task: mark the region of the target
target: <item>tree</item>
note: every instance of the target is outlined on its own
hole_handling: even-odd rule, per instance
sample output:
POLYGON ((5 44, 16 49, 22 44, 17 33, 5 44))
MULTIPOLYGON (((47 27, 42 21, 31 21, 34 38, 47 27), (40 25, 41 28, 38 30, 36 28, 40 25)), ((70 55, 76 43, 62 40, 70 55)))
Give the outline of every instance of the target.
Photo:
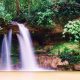
POLYGON ((30 12, 31 6, 31 0, 28 0, 28 16, 30 16, 30 12))
POLYGON ((31 3, 30 7, 29 10, 30 8, 30 13, 28 17, 27 15, 28 22, 30 22, 30 24, 36 26, 46 28, 50 28, 54 26, 53 17, 54 12, 52 10, 52 2, 48 0, 43 0, 45 1, 41 0, 32 0, 31 3))
POLYGON ((20 4, 19 0, 16 0, 16 12, 18 16, 20 13, 20 4))

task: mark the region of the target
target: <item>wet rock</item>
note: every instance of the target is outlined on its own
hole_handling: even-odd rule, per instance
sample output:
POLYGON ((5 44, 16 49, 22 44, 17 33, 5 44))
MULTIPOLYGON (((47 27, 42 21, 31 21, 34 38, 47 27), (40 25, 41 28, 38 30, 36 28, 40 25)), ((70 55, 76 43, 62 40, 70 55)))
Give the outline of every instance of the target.
POLYGON ((59 71, 72 71, 73 69, 73 67, 69 65, 59 65, 57 66, 59 71))
POLYGON ((54 69, 58 70, 58 68, 60 68, 63 69, 61 68, 65 69, 65 67, 68 68, 70 67, 68 67, 69 63, 67 60, 66 60, 62 62, 62 59, 57 56, 50 55, 44 54, 46 55, 40 54, 39 55, 35 57, 38 57, 36 58, 38 62, 39 66, 47 69, 49 68, 50 69, 54 69))
POLYGON ((74 66, 74 70, 79 71, 80 71, 80 64, 75 64, 74 66))
POLYGON ((69 62, 66 60, 62 62, 62 65, 69 65, 69 62))
POLYGON ((57 68, 57 65, 62 65, 61 59, 57 57, 53 57, 51 64, 52 69, 53 68, 57 68))
POLYGON ((46 68, 50 68, 51 61, 51 57, 46 55, 47 56, 41 55, 38 57, 38 62, 40 66, 41 67, 46 68))

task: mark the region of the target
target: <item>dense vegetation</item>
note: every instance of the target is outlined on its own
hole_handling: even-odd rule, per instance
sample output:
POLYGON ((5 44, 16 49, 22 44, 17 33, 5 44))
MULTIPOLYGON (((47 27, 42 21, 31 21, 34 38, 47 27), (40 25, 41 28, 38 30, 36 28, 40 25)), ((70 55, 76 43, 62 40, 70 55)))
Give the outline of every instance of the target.
POLYGON ((27 21, 29 24, 34 25, 39 27, 39 26, 44 28, 44 27, 48 28, 52 27, 57 23, 61 23, 59 24, 64 25, 70 20, 72 20, 78 18, 80 15, 80 4, 78 2, 80 1, 76 0, 65 0, 63 1, 59 0, 61 1, 49 0, 37 0, 39 1, 35 0, 1 0, 0 3, 0 18, 3 18, 6 23, 6 21, 9 22, 13 20, 21 22, 27 21))

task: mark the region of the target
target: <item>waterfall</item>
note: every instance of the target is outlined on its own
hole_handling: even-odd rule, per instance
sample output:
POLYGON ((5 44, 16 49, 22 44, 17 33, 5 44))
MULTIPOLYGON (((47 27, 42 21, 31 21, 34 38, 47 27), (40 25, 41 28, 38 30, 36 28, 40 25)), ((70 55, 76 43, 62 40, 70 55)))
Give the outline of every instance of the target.
POLYGON ((5 34, 3 39, 1 51, 1 61, 2 69, 5 70, 11 70, 12 69, 11 64, 11 56, 10 58, 11 52, 11 42, 12 30, 10 30, 9 33, 8 37, 6 34, 5 34))
MULTIPOLYGON (((21 66, 22 67, 17 70, 26 71, 41 71, 42 70, 43 72, 43 69, 41 69, 39 68, 35 57, 34 50, 32 45, 32 41, 30 35, 29 30, 22 24, 17 23, 17 24, 19 28, 19 33, 16 34, 19 42, 19 49, 20 55, 19 53, 20 57, 20 61, 19 61, 21 65, 21 66)), ((12 36, 12 29, 11 29, 8 34, 4 34, 3 43, 2 41, 1 55, 1 64, 0 68, 1 70, 5 70, 9 71, 13 70, 12 62, 11 55, 11 50, 12 36)), ((19 67, 18 65, 17 67, 19 67)))
POLYGON ((31 71, 39 69, 35 58, 34 51, 32 46, 32 42, 30 36, 29 30, 22 24, 18 24, 19 29, 20 33, 18 34, 17 35, 19 41, 20 51, 20 56, 21 60, 22 70, 30 70, 31 71))

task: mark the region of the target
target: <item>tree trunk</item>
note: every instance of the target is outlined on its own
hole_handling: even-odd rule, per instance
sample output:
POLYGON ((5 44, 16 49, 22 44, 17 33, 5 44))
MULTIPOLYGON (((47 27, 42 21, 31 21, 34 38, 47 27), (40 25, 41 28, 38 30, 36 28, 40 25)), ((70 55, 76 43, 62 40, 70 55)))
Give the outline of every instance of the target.
POLYGON ((79 49, 80 47, 80 39, 79 41, 79 49))
POLYGON ((31 2, 32 1, 28 0, 28 16, 30 16, 30 8, 31 2))
POLYGON ((18 16, 20 13, 20 5, 19 0, 16 0, 16 10, 18 16))

